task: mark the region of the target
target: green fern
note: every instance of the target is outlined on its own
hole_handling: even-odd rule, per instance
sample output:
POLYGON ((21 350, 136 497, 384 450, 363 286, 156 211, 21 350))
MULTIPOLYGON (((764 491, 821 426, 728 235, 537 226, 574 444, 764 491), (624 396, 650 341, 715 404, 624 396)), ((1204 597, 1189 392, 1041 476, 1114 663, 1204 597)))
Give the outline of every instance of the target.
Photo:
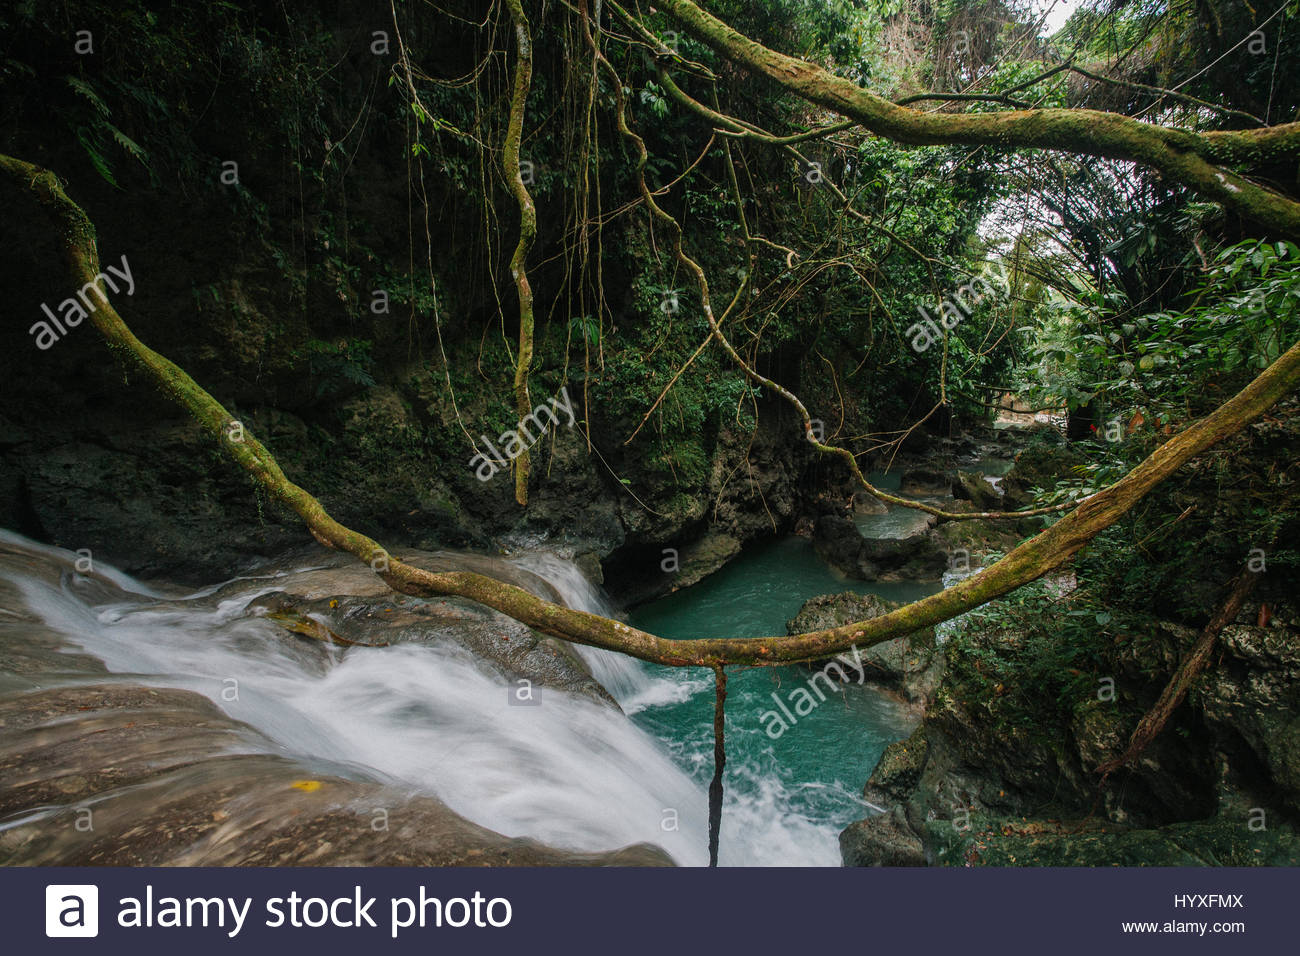
POLYGON ((65 77, 67 83, 74 91, 87 100, 101 117, 107 118, 110 114, 109 108, 95 91, 91 85, 76 77, 70 75, 65 77))
POLYGON ((95 170, 105 181, 116 188, 121 188, 113 173, 109 158, 105 155, 107 139, 111 137, 126 154, 138 161, 152 174, 149 164, 147 152, 124 132, 108 121, 111 111, 109 107, 91 84, 77 77, 69 75, 64 78, 70 88, 90 105, 92 112, 88 123, 77 127, 76 136, 95 170))
POLYGON ((128 154, 147 166, 147 155, 145 151, 118 128, 109 123, 104 123, 105 127, 111 134, 113 138, 128 154))
POLYGON ((79 127, 77 131, 77 139, 97 172, 103 179, 116 188, 121 188, 115 179, 113 175, 107 159, 100 151, 89 130, 85 127, 79 127))

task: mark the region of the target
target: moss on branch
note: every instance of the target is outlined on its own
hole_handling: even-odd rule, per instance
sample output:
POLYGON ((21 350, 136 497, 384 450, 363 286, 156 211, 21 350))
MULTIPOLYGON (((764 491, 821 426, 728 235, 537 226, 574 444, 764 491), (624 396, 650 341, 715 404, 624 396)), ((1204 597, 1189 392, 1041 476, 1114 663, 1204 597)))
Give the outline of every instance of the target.
MULTIPOLYGON (((528 381, 533 355, 534 321, 533 295, 527 274, 526 261, 535 239, 537 226, 536 207, 524 180, 520 151, 526 103, 530 88, 533 62, 531 33, 521 0, 506 0, 515 29, 517 53, 510 110, 502 157, 503 170, 520 211, 519 237, 511 261, 511 270, 518 296, 519 336, 513 387, 517 414, 521 421, 532 413, 528 381)), ((530 450, 526 447, 514 460, 516 501, 521 505, 527 505, 530 462, 530 450)))
POLYGON ((1300 242, 1300 203, 1248 180, 1219 164, 1300 158, 1300 122, 1259 129, 1198 133, 1153 125, 1120 114, 1084 109, 1050 109, 979 113, 923 112, 891 103, 818 66, 762 46, 688 0, 663 0, 658 4, 691 34, 734 63, 765 75, 807 101, 843 115, 875 133, 901 143, 916 145, 986 145, 1005 149, 1040 148, 1138 162, 1253 219, 1280 234, 1300 242))
MULTIPOLYGON (((1020 545, 1001 560, 946 590, 871 620, 785 637, 731 638, 692 641, 666 639, 604 617, 555 605, 519 588, 470 572, 429 572, 404 563, 372 539, 335 521, 314 496, 288 479, 270 452, 245 429, 232 429, 234 417, 182 369, 137 339, 108 300, 89 317, 111 347, 123 351, 171 400, 191 414, 204 432, 273 497, 293 510, 321 543, 364 560, 394 591, 419 596, 456 595, 478 601, 546 634, 671 666, 772 665, 822 659, 858 647, 867 647, 955 617, 1033 580, 1067 560, 1185 462, 1244 426, 1300 385, 1300 342, 1222 406, 1165 443, 1116 484, 1092 497, 1047 530, 1020 545)), ((100 272, 94 228, 80 207, 67 196, 54 173, 0 154, 0 176, 33 193, 58 228, 75 282, 87 282, 100 272)))

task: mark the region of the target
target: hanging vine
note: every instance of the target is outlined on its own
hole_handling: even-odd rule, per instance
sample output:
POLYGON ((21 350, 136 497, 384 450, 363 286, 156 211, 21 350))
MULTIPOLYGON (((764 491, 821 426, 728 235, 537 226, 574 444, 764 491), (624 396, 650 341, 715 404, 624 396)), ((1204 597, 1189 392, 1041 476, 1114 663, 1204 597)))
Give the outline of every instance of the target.
MULTIPOLYGON (((526 103, 531 84, 533 59, 530 27, 521 0, 506 0, 515 30, 516 56, 511 103, 502 157, 503 171, 518 204, 520 215, 519 236, 510 264, 518 298, 519 336, 513 385, 516 411, 521 421, 531 413, 532 405, 529 390, 529 374, 533 358, 534 316, 533 294, 527 272, 527 258, 536 237, 537 225, 536 207, 525 182, 520 153, 526 103)), ((527 506, 529 474, 531 462, 529 449, 525 446, 513 460, 516 501, 522 506, 527 506)))

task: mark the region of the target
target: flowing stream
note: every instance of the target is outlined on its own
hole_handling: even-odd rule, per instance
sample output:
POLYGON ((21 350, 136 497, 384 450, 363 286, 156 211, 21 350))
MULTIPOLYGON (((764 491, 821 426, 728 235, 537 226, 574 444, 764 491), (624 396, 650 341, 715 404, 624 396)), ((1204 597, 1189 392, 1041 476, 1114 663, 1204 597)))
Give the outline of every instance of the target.
MULTIPOLYGON (((249 603, 303 568, 292 566, 191 593, 145 585, 97 563, 94 576, 76 573, 77 556, 0 530, 0 580, 15 590, 30 616, 126 680, 196 691, 257 730, 247 747, 293 756, 333 773, 377 779, 436 796, 466 818, 511 836, 529 836, 556 846, 598 851, 643 841, 663 846, 682 865, 706 863, 706 788, 711 769, 711 674, 649 665, 609 652, 581 647, 583 658, 629 716, 584 698, 540 688, 541 707, 502 707, 507 689, 502 677, 454 646, 422 645, 328 650, 291 638, 264 618, 248 615, 249 603), (238 701, 222 693, 238 681, 238 701)), ((868 811, 857 795, 884 747, 908 733, 915 719, 890 698, 867 687, 847 686, 773 740, 760 718, 787 689, 804 683, 812 672, 800 667, 734 671, 728 709, 728 760, 721 860, 724 865, 836 865, 838 829, 868 811)), ((785 623, 811 595, 855 589, 908 599, 936 589, 928 585, 869 585, 844 580, 825 567, 804 539, 790 538, 752 549, 706 581, 636 611, 632 622, 668 637, 783 634, 785 623)), ((543 577, 570 606, 609 615, 615 610, 574 564, 546 551, 532 551, 503 560, 543 577)))
MULTIPOLYGON (((767 713, 778 714, 794 688, 806 687, 814 671, 803 667, 731 669, 728 682, 726 787, 721 837, 723 851, 756 830, 766 831, 763 863, 792 865, 839 865, 838 832, 871 811, 858 795, 887 744, 910 734, 917 718, 893 698, 866 685, 847 684, 783 731, 767 713), (769 828, 773 819, 784 821, 779 829, 769 828)), ((806 538, 788 537, 754 547, 699 584, 635 610, 631 622, 662 636, 682 639, 786 634, 786 624, 812 596, 852 591, 908 601, 936 591, 938 584, 903 583, 890 584, 850 581, 824 565, 806 538)), ((678 762, 704 787, 712 773, 713 676, 692 670, 645 665, 660 681, 625 704, 635 721, 663 740, 678 762)))

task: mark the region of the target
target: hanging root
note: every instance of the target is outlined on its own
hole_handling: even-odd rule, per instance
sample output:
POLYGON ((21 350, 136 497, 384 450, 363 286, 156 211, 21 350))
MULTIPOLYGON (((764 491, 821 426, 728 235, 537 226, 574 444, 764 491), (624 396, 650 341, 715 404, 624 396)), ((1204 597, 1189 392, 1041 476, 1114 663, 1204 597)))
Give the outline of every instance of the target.
MULTIPOLYGON (((526 260, 536 236, 537 220, 535 204, 524 181, 520 153, 525 106, 531 83, 533 56, 529 24, 520 0, 506 0, 516 32, 517 54, 510 114, 502 155, 503 170, 520 210, 519 238, 511 260, 511 269, 519 301, 519 343, 513 387, 517 414, 522 422, 532 412, 528 381, 533 355, 534 317, 533 295, 526 270, 526 260)), ((516 501, 521 505, 527 505, 530 467, 529 451, 526 447, 514 460, 516 501)))
POLYGON ((725 752, 725 704, 727 692, 727 679, 724 668, 719 665, 714 668, 715 679, 714 738, 714 773, 709 790, 709 867, 716 867, 718 863, 719 834, 722 813, 723 791, 723 775, 726 761, 725 752))

